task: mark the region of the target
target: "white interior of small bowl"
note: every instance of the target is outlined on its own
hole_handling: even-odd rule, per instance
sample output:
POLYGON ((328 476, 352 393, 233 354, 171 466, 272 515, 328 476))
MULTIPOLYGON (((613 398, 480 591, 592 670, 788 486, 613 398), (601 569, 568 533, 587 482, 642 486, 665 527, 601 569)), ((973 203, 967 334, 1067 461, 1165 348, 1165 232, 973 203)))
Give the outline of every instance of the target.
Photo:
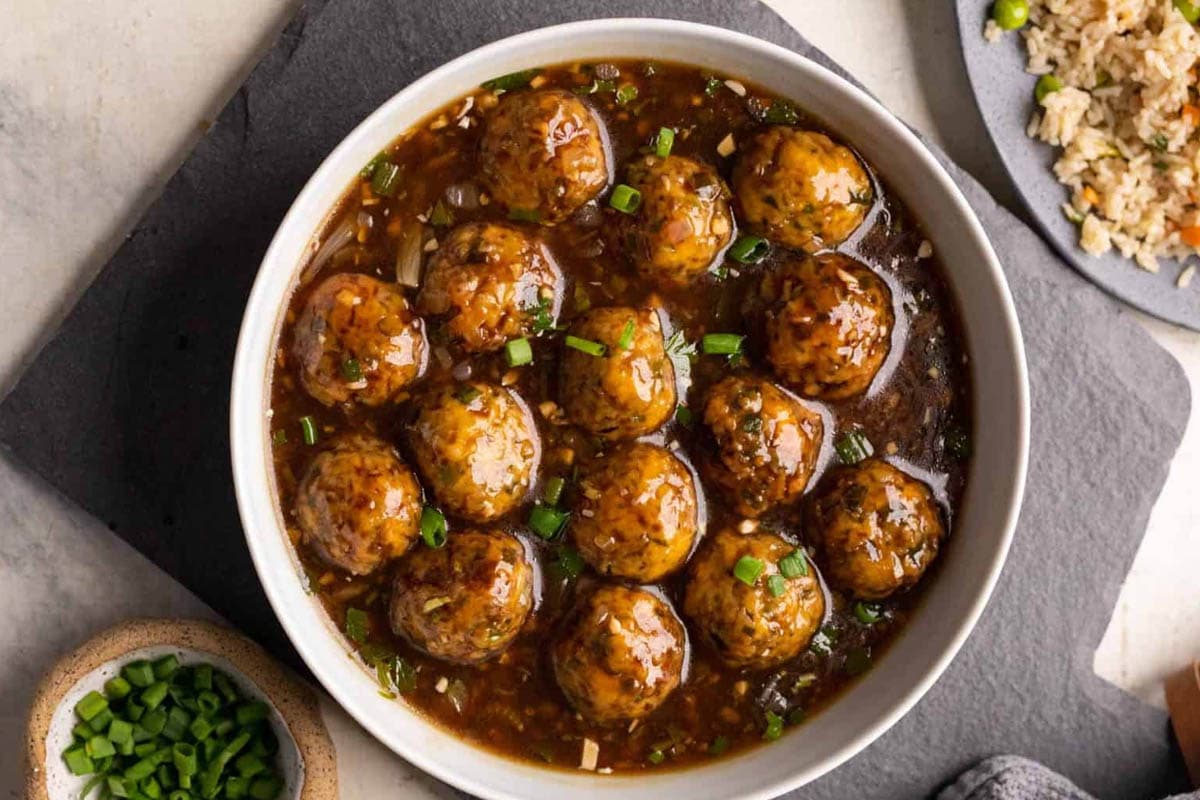
POLYGON ((322 683, 365 728, 414 764, 461 789, 489 798, 561 797, 687 798, 768 797, 815 779, 863 748, 904 714, 933 683, 965 639, 986 602, 1007 553, 1023 488, 1028 437, 1028 393, 1023 353, 1012 301, 985 235, 955 186, 913 135, 871 99, 831 73, 782 48, 722 29, 664 20, 604 20, 535 31, 475 51, 415 82, 371 115, 326 160, 297 199, 269 248, 248 305, 235 366, 231 421, 233 460, 240 509, 252 555, 268 595, 290 638, 322 683), (549 770, 507 759, 467 744, 399 703, 381 698, 371 677, 353 661, 319 604, 305 594, 297 563, 275 506, 268 429, 268 366, 287 297, 313 233, 364 162, 423 117, 491 77, 535 65, 607 58, 647 58, 685 62, 758 83, 814 114, 863 153, 924 226, 947 271, 964 320, 974 388, 974 451, 965 501, 942 566, 915 618, 878 664, 830 708, 784 736, 780 742, 701 767, 624 776, 549 770))
POLYGON ((72 730, 79 721, 74 712, 75 705, 91 690, 102 692, 104 683, 119 673, 122 666, 134 660, 154 660, 173 653, 182 665, 206 663, 230 675, 243 697, 265 702, 270 709, 270 722, 279 741, 278 766, 284 785, 280 798, 298 798, 304 779, 304 762, 290 731, 273 703, 257 686, 246 679, 230 661, 215 655, 166 645, 158 645, 135 650, 102 664, 85 675, 66 692, 55 710, 48 729, 46 744, 46 779, 47 793, 51 800, 77 800, 83 787, 92 776, 75 776, 66 766, 60 755, 73 743, 72 730))

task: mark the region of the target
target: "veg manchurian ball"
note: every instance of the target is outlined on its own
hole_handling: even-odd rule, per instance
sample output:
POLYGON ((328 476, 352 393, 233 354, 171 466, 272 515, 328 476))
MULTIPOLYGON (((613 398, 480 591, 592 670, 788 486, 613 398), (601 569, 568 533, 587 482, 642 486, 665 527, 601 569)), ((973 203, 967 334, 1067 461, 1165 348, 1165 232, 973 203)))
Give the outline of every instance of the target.
POLYGON ((415 315, 399 287, 361 274, 338 274, 328 278, 313 291, 304 306, 294 329, 293 353, 299 364, 301 381, 310 395, 326 405, 356 400, 367 406, 378 406, 392 399, 421 376, 427 363, 427 347, 422 320, 415 315))
POLYGON ((740 209, 739 219, 753 232, 785 246, 811 252, 836 246, 848 238, 863 221, 872 201, 872 187, 867 173, 852 151, 817 132, 775 125, 755 136, 743 150, 734 168, 732 181, 736 199, 740 209))
POLYGON ((493 197, 512 212, 548 224, 560 222, 601 192, 609 182, 608 158, 601 124, 586 102, 568 91, 555 90, 507 93, 485 120, 486 127, 480 145, 482 176, 493 197))
POLYGON ((628 182, 641 193, 642 201, 639 209, 624 221, 624 242, 627 252, 640 274, 653 281, 670 286, 685 286, 706 274, 731 239, 735 227, 729 203, 729 190, 714 169, 706 164, 683 156, 671 155, 665 158, 647 155, 631 164, 628 170, 628 182))
POLYGON ((431 491, 445 510, 477 522, 487 522, 508 513, 524 500, 534 480, 540 456, 540 446, 531 416, 523 401, 509 389, 478 381, 438 385, 422 397, 416 419, 410 426, 410 442, 420 471, 431 491))
POLYGON ((390 623, 393 631, 432 656, 455 663, 470 664, 490 659, 504 651, 519 633, 533 607, 535 574, 519 539, 502 531, 453 530, 441 548, 418 547, 400 562, 395 576, 389 610, 390 623))
POLYGON ((789 262, 762 277, 761 295, 766 307, 765 319, 767 357, 776 373, 792 388, 807 397, 829 400, 845 399, 866 391, 885 361, 890 350, 894 319, 890 290, 880 277, 861 263, 839 253, 828 253, 789 262))
POLYGON ((326 563, 356 575, 370 574, 387 561, 403 554, 417 537, 422 506, 422 492, 415 475, 399 458, 393 448, 383 441, 363 435, 351 435, 339 440, 312 460, 301 481, 296 498, 296 517, 304 539, 326 563))
POLYGON ((612 575, 647 583, 654 582, 682 565, 691 551, 698 529, 697 491, 692 474, 678 457, 665 448, 643 442, 632 442, 618 447, 584 467, 577 482, 577 503, 569 528, 571 537, 583 558, 602 575, 612 575))
POLYGON ((562 277, 549 252, 537 236, 508 224, 475 222, 459 226, 449 233, 431 259, 417 301, 420 313, 437 316, 446 315, 447 332, 469 352, 487 352, 501 348, 508 340, 525 336, 531 332, 539 308, 546 308, 552 320, 556 317, 562 277))
POLYGON ((561 366, 560 400, 567 417, 574 423, 594 434, 610 440, 632 438, 654 432, 675 413, 676 393, 674 371, 665 351, 661 321, 654 310, 623 307, 606 307, 592 310, 574 322, 568 334, 604 346, 603 355, 593 355, 568 346, 564 348, 561 366), (627 337, 629 346, 622 345, 627 337))
POLYGON ((927 486, 883 460, 873 458, 835 470, 810 504, 808 516, 809 527, 820 546, 824 571, 830 583, 862 599, 880 599, 917 582, 938 553, 944 530, 939 508, 927 486))
POLYGON ((824 424, 820 414, 768 380, 744 374, 726 377, 710 389, 705 403, 703 420, 716 445, 701 462, 705 473, 742 515, 750 517, 760 516, 776 506, 791 503, 803 494, 813 473, 823 440, 824 424))
POLYGON ((595 722, 612 723, 644 717, 664 702, 681 681, 686 638, 683 627, 668 604, 648 590, 617 585, 602 585, 578 601, 565 621, 562 635, 553 643, 552 654, 555 675, 566 697, 579 712, 595 722))
POLYGON ((804 574, 784 579, 778 563, 798 549, 779 536, 763 532, 742 534, 726 529, 707 540, 693 559, 685 591, 683 610, 722 659, 732 666, 766 669, 790 660, 802 652, 822 623, 825 610, 825 600, 814 569, 805 561, 804 574), (750 586, 735 575, 735 568, 744 557, 761 564, 761 572, 750 586), (769 589, 772 576, 781 576, 783 591, 777 596, 769 589))

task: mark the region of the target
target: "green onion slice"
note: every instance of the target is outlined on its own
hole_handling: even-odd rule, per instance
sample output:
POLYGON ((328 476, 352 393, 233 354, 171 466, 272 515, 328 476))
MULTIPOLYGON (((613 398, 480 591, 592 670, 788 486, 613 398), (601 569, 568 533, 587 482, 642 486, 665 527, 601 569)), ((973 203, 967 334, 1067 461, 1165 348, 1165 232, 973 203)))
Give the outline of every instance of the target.
POLYGON ((558 537, 564 527, 570 513, 538 502, 534 507, 530 514, 528 523, 531 529, 541 538, 547 540, 552 540, 558 537))
POLYGON ((353 607, 346 608, 344 630, 347 637, 356 644, 364 644, 368 637, 369 620, 366 611, 353 607))
POLYGON ((635 100, 638 96, 638 90, 637 86, 630 84, 625 84, 618 88, 615 95, 616 102, 620 105, 626 105, 635 100))
POLYGON ((384 160, 377 163, 372 172, 370 184, 373 193, 382 196, 392 196, 398 188, 401 171, 400 167, 388 161, 384 160))
POLYGON ((692 411, 687 406, 679 405, 676 410, 675 417, 676 421, 685 427, 690 427, 694 421, 694 416, 692 411))
POLYGON ((835 442, 835 451, 843 464, 851 465, 856 464, 872 456, 874 452, 873 446, 867 437, 860 430, 851 430, 846 433, 835 442))
POLYGON ((808 572, 807 560, 804 551, 800 549, 796 549, 778 562, 778 567, 781 573, 785 578, 790 579, 807 576, 808 572))
POLYGON ((703 353, 711 355, 734 355, 741 352, 742 344, 745 337, 741 335, 728 333, 704 334, 701 344, 701 349, 703 353))
POLYGON ((764 741, 773 741, 779 739, 782 734, 784 726, 784 719, 774 712, 766 711, 765 717, 767 724, 762 737, 764 741))
POLYGON ((711 742, 708 748, 709 755, 718 756, 723 754, 729 749, 730 743, 728 738, 723 735, 719 735, 711 742))
POLYGON ((363 379, 363 373, 360 362, 356 358, 351 357, 344 359, 341 365, 341 372, 346 381, 351 383, 355 383, 363 379))
POLYGON ((547 480, 543 488, 542 497, 543 501, 548 505, 553 506, 557 506, 562 496, 565 486, 565 479, 560 476, 555 476, 547 480))
POLYGON ((613 190, 609 202, 611 207, 623 213, 632 214, 636 212, 640 206, 642 198, 640 191, 626 184, 618 184, 613 190))
POLYGON ((781 574, 773 574, 767 578, 767 587, 770 594, 774 597, 781 597, 786 591, 786 580, 781 574))
POLYGON ((617 347, 624 350, 628 350, 632 346, 635 329, 635 324, 632 319, 627 321, 617 342, 617 347))
POLYGON ((736 578, 749 586, 754 586, 756 581, 766 567, 762 560, 749 556, 742 556, 734 566, 733 573, 736 578))
POLYGON ((566 335, 564 342, 566 346, 592 356, 599 357, 604 356, 607 350, 604 344, 571 335, 566 335))
POLYGON ((541 221, 541 212, 537 209, 532 209, 510 208, 508 212, 508 219, 516 221, 536 223, 541 221))
POLYGON ((674 130, 666 127, 662 127, 655 136, 652 143, 656 155, 661 158, 665 158, 669 156, 673 147, 675 135, 674 130))
POLYGON ((505 92, 525 87, 541 72, 540 68, 531 68, 503 75, 489 80, 481 84, 482 88, 490 91, 505 92))
POLYGON ((729 256, 739 263, 746 264, 753 264, 762 260, 769 253, 770 245, 768 241, 760 237, 745 235, 738 238, 729 249, 729 256))
POLYGON ((530 340, 523 337, 517 339, 509 340, 505 346, 505 357, 507 362, 510 367, 514 367, 526 365, 533 362, 533 355, 530 340))
POLYGON ((853 610, 854 615, 860 622, 866 625, 871 625, 883 618, 883 609, 877 604, 860 601, 855 603, 853 610))
POLYGON ((457 400, 465 405, 469 405, 471 403, 481 395, 481 391, 477 388, 469 384, 465 384, 455 389, 454 396, 457 400))
POLYGON ((428 547, 436 549, 442 547, 447 541, 447 525, 445 517, 441 511, 434 507, 427 505, 423 507, 420 523, 420 528, 422 540, 428 547))
POLYGON ((315 445, 318 440, 318 431, 313 417, 309 416, 304 416, 299 421, 302 430, 303 440, 306 445, 315 445))

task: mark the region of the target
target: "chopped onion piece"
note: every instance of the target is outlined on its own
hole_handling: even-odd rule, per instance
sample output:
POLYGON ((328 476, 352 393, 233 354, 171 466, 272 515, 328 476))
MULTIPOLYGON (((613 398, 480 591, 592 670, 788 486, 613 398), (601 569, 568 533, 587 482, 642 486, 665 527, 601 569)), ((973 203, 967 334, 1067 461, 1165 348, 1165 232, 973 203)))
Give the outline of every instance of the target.
POLYGON ((424 234, 424 227, 418 223, 413 223, 403 231, 396 258, 396 279, 402 285, 415 288, 420 285, 422 258, 422 249, 424 234))
POLYGON ((354 240, 356 220, 347 215, 330 235, 326 238, 304 270, 300 280, 301 285, 307 284, 326 265, 333 255, 354 240))

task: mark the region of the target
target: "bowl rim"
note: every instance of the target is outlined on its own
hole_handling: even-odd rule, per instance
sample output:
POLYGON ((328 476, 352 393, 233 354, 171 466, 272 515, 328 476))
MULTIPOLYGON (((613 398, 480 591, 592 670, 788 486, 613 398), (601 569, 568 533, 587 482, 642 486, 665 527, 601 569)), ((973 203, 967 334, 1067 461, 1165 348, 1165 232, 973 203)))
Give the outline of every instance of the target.
MULTIPOLYGON (((999 302, 995 309, 1012 359, 1007 367, 1017 379, 1015 403, 1015 462, 1003 512, 995 512, 1002 534, 980 583, 945 646, 922 676, 838 749, 812 765, 742 795, 749 800, 776 796, 815 780, 856 755, 908 713, 942 675, 973 630, 993 592, 1011 546, 1025 489, 1030 435, 1029 383, 1024 348, 1015 306, 1002 269, 981 224, 957 185, 920 139, 867 92, 809 58, 755 36, 707 24, 672 19, 618 17, 571 22, 535 29, 494 41, 452 59, 410 83, 381 104, 340 141, 308 179, 280 223, 264 255, 246 305, 234 361, 230 403, 230 446, 237 504, 251 558, 273 612, 301 657, 331 696, 371 735, 422 771, 473 795, 498 800, 519 800, 510 788, 480 781, 466 770, 454 771, 425 755, 419 741, 399 741, 387 734, 350 689, 337 683, 313 653, 312 633, 292 617, 283 595, 283 584, 271 577, 267 535, 285 538, 277 519, 271 530, 258 533, 254 521, 263 501, 274 514, 276 501, 268 486, 267 497, 248 484, 266 445, 268 388, 266 374, 273 350, 268 343, 265 361, 254 358, 250 352, 263 336, 274 343, 281 298, 269 296, 268 278, 284 247, 285 232, 301 224, 310 237, 322 222, 303 211, 322 192, 321 186, 345 168, 341 163, 354 144, 426 88, 439 84, 471 64, 566 36, 575 37, 620 32, 633 28, 642 33, 683 33, 706 40, 715 48, 724 43, 754 52, 791 70, 825 83, 836 93, 848 95, 861 105, 935 177, 937 190, 951 202, 966 224, 966 234, 983 257, 982 276, 999 302)), ((526 764, 466 742, 472 749, 517 766, 526 764)), ((712 767, 694 766, 670 773, 696 775, 712 767)), ((716 761, 713 766, 737 761, 746 754, 716 761)), ((290 292, 299 265, 289 264, 293 280, 288 284, 290 292)), ((547 777, 563 774, 558 770, 541 768, 547 777)), ((620 776, 590 777, 594 780, 619 781, 620 776)), ((963 331, 972 327, 964 314, 963 331)))

